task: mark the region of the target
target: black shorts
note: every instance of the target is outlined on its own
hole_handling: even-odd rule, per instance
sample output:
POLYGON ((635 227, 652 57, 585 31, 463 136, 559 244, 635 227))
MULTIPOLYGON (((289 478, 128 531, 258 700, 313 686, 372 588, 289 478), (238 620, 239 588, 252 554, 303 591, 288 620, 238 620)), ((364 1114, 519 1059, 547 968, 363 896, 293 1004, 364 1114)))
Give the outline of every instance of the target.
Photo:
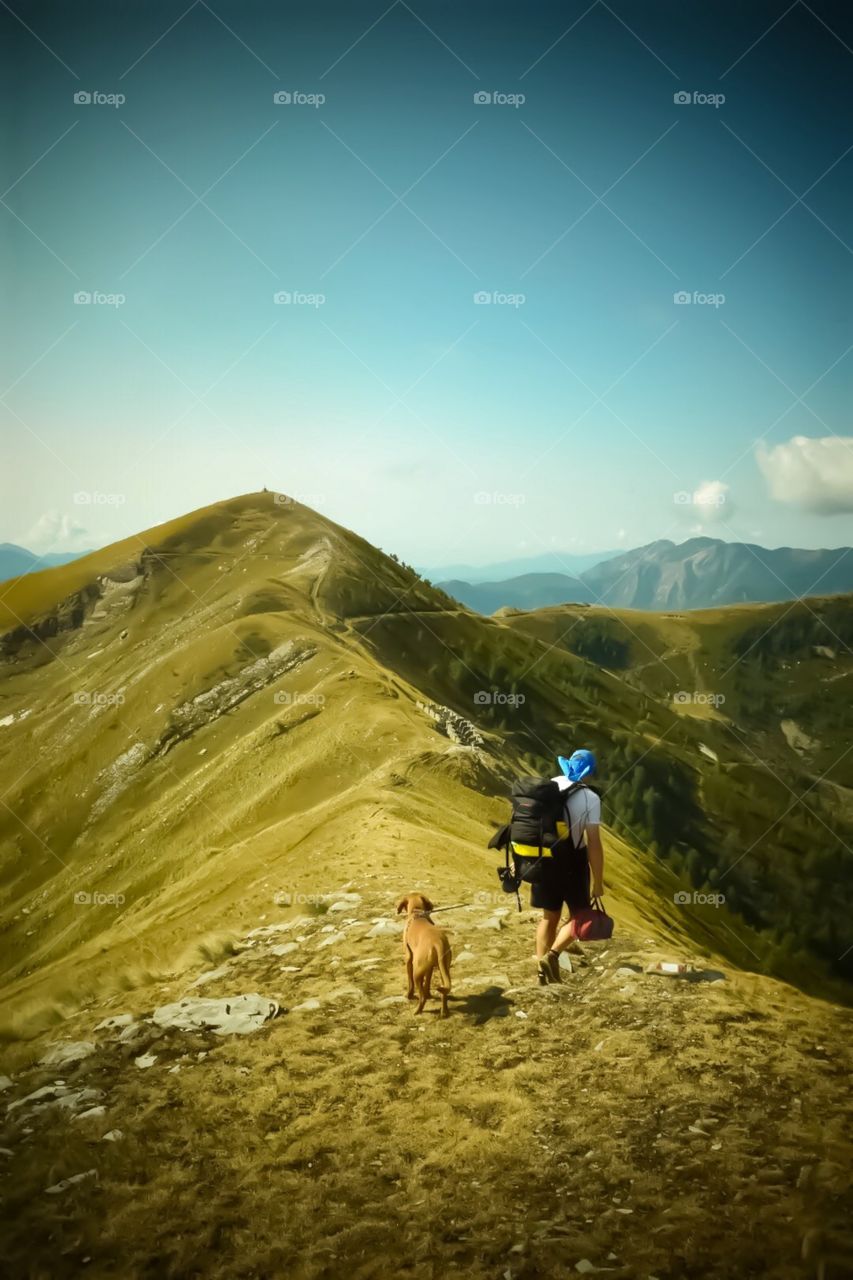
MULTIPOLYGON (((571 914, 590 907, 590 874, 587 850, 583 847, 556 858, 537 859, 537 878, 531 885, 531 905, 536 908, 552 911, 561 911, 565 902, 571 914)), ((519 859, 522 866, 530 865, 532 859, 519 859)))

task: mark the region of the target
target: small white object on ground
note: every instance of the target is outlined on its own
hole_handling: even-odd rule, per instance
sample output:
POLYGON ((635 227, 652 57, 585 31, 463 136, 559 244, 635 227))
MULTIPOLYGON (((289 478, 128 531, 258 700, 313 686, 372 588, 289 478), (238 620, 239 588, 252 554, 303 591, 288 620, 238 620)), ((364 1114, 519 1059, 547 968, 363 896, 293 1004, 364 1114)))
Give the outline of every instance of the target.
POLYGON ((580 1259, 575 1265, 575 1270, 583 1274, 594 1272, 596 1269, 593 1263, 588 1259, 580 1259))
POLYGON ((318 949, 324 948, 335 945, 346 937, 342 932, 336 930, 333 932, 326 935, 318 944, 318 949))
POLYGON ((0 1077, 0 1091, 4 1091, 12 1086, 13 1082, 11 1078, 5 1075, 0 1077))
POLYGON ((276 944, 270 948, 270 953, 278 957, 282 957, 287 955, 298 949, 298 945, 295 941, 282 944, 276 944))
POLYGON ((50 1049, 39 1061, 39 1065, 46 1066, 62 1066, 81 1061, 92 1054, 97 1046, 93 1042, 83 1041, 78 1042, 63 1042, 50 1049))
POLYGON ((102 1105, 98 1105, 76 1114, 75 1120, 83 1120, 100 1118, 106 1114, 106 1108, 102 1105))
POLYGON ((113 1142, 120 1141, 123 1137, 123 1132, 118 1129, 113 1129, 104 1134, 102 1140, 104 1141, 113 1142))
POLYGON ((76 1184, 89 1179, 97 1179, 97 1172, 94 1168, 85 1172, 74 1175, 55 1184, 45 1189, 45 1194, 58 1194, 63 1192, 68 1188, 76 1184))
POLYGON ((315 998, 311 998, 291 1008, 291 1012, 305 1012, 319 1010, 321 1007, 320 1001, 315 998))
POLYGON ((139 1055, 134 1060, 136 1066, 141 1069, 147 1069, 153 1066, 156 1061, 158 1055, 154 1054, 139 1055))

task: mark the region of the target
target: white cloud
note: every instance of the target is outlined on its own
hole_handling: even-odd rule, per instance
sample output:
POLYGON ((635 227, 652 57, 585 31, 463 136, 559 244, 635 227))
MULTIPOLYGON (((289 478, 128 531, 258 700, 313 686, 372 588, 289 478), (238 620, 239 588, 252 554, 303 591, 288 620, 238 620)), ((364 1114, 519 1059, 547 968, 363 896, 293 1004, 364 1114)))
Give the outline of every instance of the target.
POLYGON ((51 551, 70 551, 86 549, 88 532, 75 518, 52 509, 42 514, 28 532, 15 539, 19 544, 37 553, 43 553, 51 551))
POLYGON ((732 504, 729 494, 729 486, 720 480, 708 480, 701 483, 692 491, 680 491, 672 495, 681 518, 691 523, 690 533, 702 533, 706 525, 731 518, 732 512, 732 504))
POLYGON ((756 446, 756 459, 774 499, 820 515, 828 515, 853 512, 853 437, 844 438, 833 436, 818 438, 796 436, 787 442, 768 449, 762 442, 756 446))
POLYGON ((731 511, 731 505, 728 497, 729 486, 721 481, 716 480, 702 482, 692 494, 692 505, 694 514, 698 515, 700 522, 711 522, 723 518, 724 514, 729 515, 731 511), (724 513, 724 507, 729 509, 724 513))

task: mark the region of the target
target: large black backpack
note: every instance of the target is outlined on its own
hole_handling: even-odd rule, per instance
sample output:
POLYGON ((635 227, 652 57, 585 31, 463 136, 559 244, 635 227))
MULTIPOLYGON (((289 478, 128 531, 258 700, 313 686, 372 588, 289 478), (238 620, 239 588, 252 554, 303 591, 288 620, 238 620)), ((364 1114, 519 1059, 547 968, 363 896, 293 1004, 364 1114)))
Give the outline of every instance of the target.
POLYGON ((516 894, 520 911, 521 905, 518 890, 522 881, 533 883, 541 876, 542 849, 553 850, 555 845, 573 848, 571 832, 564 838, 557 833, 557 822, 565 822, 565 805, 570 794, 581 784, 575 783, 563 789, 552 779, 541 777, 524 777, 517 780, 511 790, 512 813, 510 821, 496 831, 489 843, 489 848, 503 849, 505 853, 505 865, 497 870, 504 892, 516 894), (521 859, 513 849, 514 844, 524 845, 536 851, 521 859))
POLYGON ((551 848, 558 839, 557 822, 565 820, 565 803, 568 791, 560 788, 557 782, 543 777, 525 777, 517 780, 511 790, 512 815, 510 822, 509 838, 513 843, 536 847, 540 857, 543 848, 551 848))

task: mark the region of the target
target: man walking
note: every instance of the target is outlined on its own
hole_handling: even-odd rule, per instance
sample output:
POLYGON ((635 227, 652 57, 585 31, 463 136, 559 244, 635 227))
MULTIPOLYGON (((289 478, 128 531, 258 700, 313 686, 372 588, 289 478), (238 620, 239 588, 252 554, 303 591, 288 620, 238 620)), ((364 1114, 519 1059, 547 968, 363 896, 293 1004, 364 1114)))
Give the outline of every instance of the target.
POLYGON ((597 793, 583 782, 597 773, 597 763, 592 751, 582 749, 574 752, 569 758, 557 756, 561 771, 554 780, 566 792, 564 824, 558 823, 558 835, 565 836, 560 852, 543 863, 541 879, 531 885, 531 905, 543 911, 537 930, 536 949, 540 985, 560 981, 559 954, 571 947, 573 940, 568 923, 559 928, 563 905, 567 905, 570 919, 579 911, 590 907, 592 899, 603 895, 604 856, 600 832, 601 802, 597 793))

